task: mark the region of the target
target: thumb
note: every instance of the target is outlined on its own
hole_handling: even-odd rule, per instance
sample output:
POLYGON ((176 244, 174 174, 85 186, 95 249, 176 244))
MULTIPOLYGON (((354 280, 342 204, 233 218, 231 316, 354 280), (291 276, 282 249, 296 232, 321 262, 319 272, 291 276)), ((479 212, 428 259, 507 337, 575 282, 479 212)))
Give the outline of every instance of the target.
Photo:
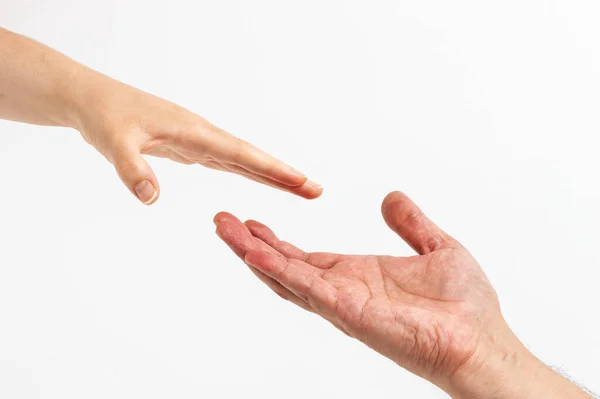
POLYGON ((425 216, 419 207, 403 193, 396 191, 387 195, 382 204, 382 214, 387 225, 395 232, 420 255, 426 254, 438 250, 448 248, 462 248, 461 244, 446 233, 425 216))
POLYGON ((142 156, 139 151, 133 150, 127 150, 119 152, 113 162, 115 168, 119 176, 128 189, 145 205, 149 205, 155 202, 158 198, 160 190, 157 179, 150 166, 142 156))

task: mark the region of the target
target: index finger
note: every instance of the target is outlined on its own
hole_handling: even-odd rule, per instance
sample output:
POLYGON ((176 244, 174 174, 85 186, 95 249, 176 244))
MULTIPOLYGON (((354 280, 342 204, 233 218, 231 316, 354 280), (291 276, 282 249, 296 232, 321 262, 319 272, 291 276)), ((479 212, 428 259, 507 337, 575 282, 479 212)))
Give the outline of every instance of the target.
POLYGON ((211 149, 215 156, 220 162, 224 162, 244 168, 248 171, 291 187, 300 186, 307 182, 308 178, 301 172, 287 164, 256 147, 248 142, 237 137, 211 124, 209 128, 214 134, 213 141, 214 146, 211 149))

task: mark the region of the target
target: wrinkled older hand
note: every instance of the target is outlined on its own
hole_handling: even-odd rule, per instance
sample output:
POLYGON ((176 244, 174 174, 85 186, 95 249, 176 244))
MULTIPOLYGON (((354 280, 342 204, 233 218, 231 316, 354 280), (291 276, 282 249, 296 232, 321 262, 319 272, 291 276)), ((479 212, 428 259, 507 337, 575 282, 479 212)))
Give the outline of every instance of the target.
POLYGON ((387 196, 382 205, 382 213, 387 224, 420 255, 411 257, 344 255, 329 253, 307 253, 284 241, 280 241, 270 229, 254 220, 244 224, 228 213, 216 214, 217 233, 260 279, 280 296, 307 310, 318 314, 352 337, 356 338, 410 371, 431 381, 455 397, 467 398, 496 397, 527 397, 521 387, 537 378, 549 387, 548 370, 527 351, 510 330, 502 317, 496 293, 476 261, 462 245, 431 222, 411 200, 402 193, 396 192, 387 196), (521 373, 522 366, 535 375, 521 373))

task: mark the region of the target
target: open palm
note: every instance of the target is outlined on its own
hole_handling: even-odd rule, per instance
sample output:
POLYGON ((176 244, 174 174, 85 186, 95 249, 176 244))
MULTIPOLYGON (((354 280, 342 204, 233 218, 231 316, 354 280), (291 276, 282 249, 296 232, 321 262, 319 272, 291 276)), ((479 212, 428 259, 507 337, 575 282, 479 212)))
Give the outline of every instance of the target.
POLYGON ((288 243, 279 240, 269 228, 255 221, 249 221, 243 224, 230 214, 220 213, 215 218, 218 234, 261 280, 282 297, 305 309, 321 315, 347 334, 358 339, 412 372, 435 382, 444 383, 473 358, 483 340, 492 335, 495 326, 502 321, 496 294, 478 264, 465 248, 430 221, 410 199, 401 193, 395 192, 387 196, 382 205, 382 213, 387 224, 420 254, 411 257, 342 255, 329 253, 307 253, 288 243))

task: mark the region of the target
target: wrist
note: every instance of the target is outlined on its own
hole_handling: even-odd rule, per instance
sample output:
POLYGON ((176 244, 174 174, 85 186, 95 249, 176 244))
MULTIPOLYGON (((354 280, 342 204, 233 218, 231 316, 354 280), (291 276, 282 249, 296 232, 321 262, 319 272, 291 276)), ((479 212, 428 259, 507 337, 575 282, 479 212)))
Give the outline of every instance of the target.
POLYGON ((72 84, 68 93, 70 100, 69 104, 70 126, 79 131, 84 140, 93 146, 107 158, 110 153, 110 141, 108 137, 116 124, 120 122, 118 113, 115 117, 113 110, 115 101, 121 94, 123 84, 107 76, 93 70, 83 67, 74 77, 72 84))
POLYGON ((523 391, 531 388, 536 381, 535 377, 544 366, 538 359, 534 356, 517 340, 512 337, 501 343, 491 342, 486 347, 482 348, 471 357, 468 362, 453 375, 450 385, 446 391, 455 399, 492 399, 525 398, 529 396, 523 396, 523 391))
POLYGON ((65 125, 75 129, 82 133, 85 137, 84 132, 90 123, 90 118, 91 114, 96 107, 101 85, 96 82, 102 75, 81 65, 77 65, 72 72, 68 87, 63 89, 66 119, 65 125))
POLYGON ((473 356, 465 366, 457 371, 449 385, 445 390, 453 399, 536 399, 542 397, 549 399, 561 399, 565 398, 576 399, 591 398, 584 391, 554 371, 529 352, 513 333, 509 331, 505 339, 491 340, 489 344, 473 356))

